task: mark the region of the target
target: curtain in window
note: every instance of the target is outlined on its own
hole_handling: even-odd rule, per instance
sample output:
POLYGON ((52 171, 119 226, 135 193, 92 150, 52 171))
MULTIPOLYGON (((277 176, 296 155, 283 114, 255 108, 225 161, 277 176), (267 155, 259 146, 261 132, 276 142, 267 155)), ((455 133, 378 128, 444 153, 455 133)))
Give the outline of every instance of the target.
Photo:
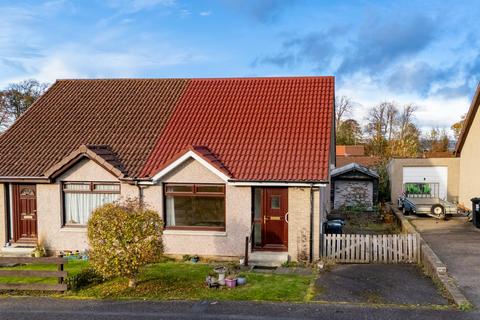
POLYGON ((107 203, 111 203, 119 199, 120 194, 96 193, 65 193, 65 220, 65 224, 75 224, 86 225, 91 212, 97 208, 107 203))
POLYGON ((174 226, 176 225, 175 220, 175 206, 174 197, 172 196, 167 196, 166 199, 166 215, 167 213, 166 220, 167 226, 174 226))

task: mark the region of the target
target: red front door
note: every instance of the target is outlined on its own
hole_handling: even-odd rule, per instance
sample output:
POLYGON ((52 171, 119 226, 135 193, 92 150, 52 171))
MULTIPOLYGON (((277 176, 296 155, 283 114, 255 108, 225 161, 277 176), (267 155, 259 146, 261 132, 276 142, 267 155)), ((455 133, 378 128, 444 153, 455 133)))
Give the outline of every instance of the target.
POLYGON ((36 186, 32 184, 14 184, 12 190, 14 231, 13 236, 15 242, 35 242, 37 239, 37 221, 36 198, 36 186))
POLYGON ((263 188, 263 203, 262 207, 263 215, 262 246, 264 249, 277 250, 282 250, 286 251, 288 247, 288 188, 263 188))

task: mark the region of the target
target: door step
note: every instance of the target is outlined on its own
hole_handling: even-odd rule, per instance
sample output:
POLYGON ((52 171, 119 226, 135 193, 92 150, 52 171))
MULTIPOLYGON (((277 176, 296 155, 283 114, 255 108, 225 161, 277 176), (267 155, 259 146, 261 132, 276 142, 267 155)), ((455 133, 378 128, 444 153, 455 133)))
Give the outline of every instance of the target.
POLYGON ((256 267, 279 267, 284 263, 288 261, 289 257, 287 252, 282 252, 260 251, 255 251, 250 253, 249 260, 249 265, 256 267))
POLYGON ((33 253, 34 247, 32 246, 9 246, 7 247, 2 247, 0 250, 0 257, 31 257, 32 251, 33 253))

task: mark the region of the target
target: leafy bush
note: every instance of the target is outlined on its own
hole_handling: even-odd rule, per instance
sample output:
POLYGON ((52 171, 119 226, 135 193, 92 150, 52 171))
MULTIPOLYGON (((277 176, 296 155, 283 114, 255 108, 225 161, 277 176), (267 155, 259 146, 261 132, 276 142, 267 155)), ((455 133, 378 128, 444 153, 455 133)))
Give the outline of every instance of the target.
POLYGON ((105 280, 104 277, 97 272, 92 268, 86 268, 81 270, 78 274, 73 275, 66 278, 65 281, 69 290, 77 290, 81 288, 89 285, 102 283, 105 280))
POLYGON ((88 223, 88 237, 90 246, 89 259, 94 269, 105 278, 121 276, 129 279, 129 287, 135 287, 138 274, 141 267, 147 264, 154 263, 160 259, 163 252, 162 231, 163 223, 159 213, 142 205, 137 199, 128 199, 122 202, 104 205, 93 212, 88 223))

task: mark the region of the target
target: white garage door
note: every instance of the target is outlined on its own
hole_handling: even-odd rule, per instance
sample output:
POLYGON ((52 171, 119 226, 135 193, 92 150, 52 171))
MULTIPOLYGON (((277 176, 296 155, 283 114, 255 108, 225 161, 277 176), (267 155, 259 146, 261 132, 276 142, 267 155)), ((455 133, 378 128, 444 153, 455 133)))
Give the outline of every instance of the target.
POLYGON ((448 167, 444 166, 432 166, 430 167, 403 167, 403 184, 408 183, 422 183, 420 182, 429 183, 439 183, 439 197, 446 200, 447 194, 447 189, 448 167))

